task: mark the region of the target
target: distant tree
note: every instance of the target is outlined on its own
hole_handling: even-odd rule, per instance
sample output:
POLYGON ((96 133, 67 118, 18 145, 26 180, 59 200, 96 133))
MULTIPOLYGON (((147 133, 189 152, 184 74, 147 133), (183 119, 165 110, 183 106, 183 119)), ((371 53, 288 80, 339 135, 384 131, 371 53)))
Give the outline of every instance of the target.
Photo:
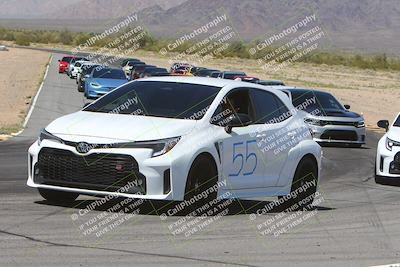
POLYGON ((60 32, 59 36, 59 40, 62 44, 67 45, 68 45, 72 44, 73 40, 72 33, 67 30, 63 30, 65 31, 60 32))
POLYGON ((15 41, 17 45, 25 46, 29 46, 31 41, 30 36, 27 34, 23 32, 18 32, 20 33, 17 33, 15 37, 15 41))

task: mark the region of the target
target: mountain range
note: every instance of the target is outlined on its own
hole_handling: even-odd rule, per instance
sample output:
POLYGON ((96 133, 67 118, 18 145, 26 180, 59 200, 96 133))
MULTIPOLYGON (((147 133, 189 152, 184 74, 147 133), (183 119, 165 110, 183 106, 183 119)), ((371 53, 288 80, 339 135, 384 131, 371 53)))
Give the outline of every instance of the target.
POLYGON ((139 16, 139 22, 144 25, 154 36, 176 37, 192 31, 210 21, 219 15, 226 14, 228 19, 226 23, 234 28, 240 38, 247 41, 257 39, 262 40, 295 24, 306 16, 315 14, 317 19, 316 23, 326 33, 323 43, 326 49, 355 50, 368 53, 384 52, 390 54, 400 55, 400 0, 353 0, 349 1, 339 0, 245 0, 171 0, 167 1, 159 0, 70 0, 66 2, 55 0, 1 0, 0 5, 0 26, 12 27, 57 28, 67 28, 73 30, 97 31, 101 29, 102 21, 117 20, 122 17, 133 12, 137 12, 139 16))

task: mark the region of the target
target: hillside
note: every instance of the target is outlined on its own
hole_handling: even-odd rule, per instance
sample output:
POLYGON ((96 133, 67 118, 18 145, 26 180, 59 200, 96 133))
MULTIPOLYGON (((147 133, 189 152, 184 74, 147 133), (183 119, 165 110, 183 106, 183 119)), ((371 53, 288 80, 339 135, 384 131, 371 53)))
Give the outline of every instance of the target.
POLYGON ((291 26, 308 15, 316 14, 317 20, 316 25, 320 26, 327 36, 322 42, 324 49, 337 49, 370 53, 383 52, 394 55, 400 55, 400 6, 398 0, 354 0, 350 1, 334 0, 205 0, 174 0, 170 1, 156 0, 71 0, 67 3, 57 0, 2 0, 0 4, 0 25, 7 27, 25 27, 51 29, 68 29, 76 31, 101 31, 103 27, 134 11, 138 11, 140 23, 146 27, 155 36, 174 37, 189 32, 213 19, 217 15, 226 14, 229 19, 228 23, 236 29, 240 38, 248 41, 256 39, 262 40, 291 26))

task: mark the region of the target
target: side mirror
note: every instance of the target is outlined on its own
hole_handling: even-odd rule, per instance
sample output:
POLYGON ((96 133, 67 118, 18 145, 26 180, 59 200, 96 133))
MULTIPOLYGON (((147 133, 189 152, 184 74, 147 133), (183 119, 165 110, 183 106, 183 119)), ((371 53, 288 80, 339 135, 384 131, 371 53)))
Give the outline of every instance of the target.
POLYGON ((344 107, 348 110, 349 110, 351 106, 347 104, 345 104, 344 107))
POLYGON ((389 121, 387 120, 380 120, 379 122, 378 120, 377 126, 380 128, 382 128, 386 130, 387 132, 389 129, 389 121))
POLYGON ((236 113, 238 114, 234 114, 229 117, 229 120, 225 126, 225 131, 230 134, 232 132, 232 128, 235 127, 244 127, 250 125, 252 122, 251 118, 246 114, 242 113, 236 113))

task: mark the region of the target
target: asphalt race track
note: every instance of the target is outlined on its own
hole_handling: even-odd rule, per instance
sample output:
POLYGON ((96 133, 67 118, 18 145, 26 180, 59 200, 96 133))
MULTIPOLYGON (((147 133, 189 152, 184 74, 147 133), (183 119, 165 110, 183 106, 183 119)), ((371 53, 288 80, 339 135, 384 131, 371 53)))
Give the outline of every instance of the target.
POLYGON ((363 149, 324 147, 324 171, 319 191, 323 201, 316 206, 315 210, 305 211, 301 216, 308 219, 284 233, 277 235, 262 235, 257 225, 276 217, 277 213, 267 213, 252 220, 250 215, 269 202, 241 201, 225 216, 217 218, 201 230, 189 236, 183 234, 173 235, 171 229, 184 216, 170 216, 163 220, 154 212, 161 203, 145 203, 139 212, 99 238, 92 234, 85 234, 80 227, 91 218, 104 213, 104 208, 97 208, 81 218, 74 220, 74 216, 96 198, 82 196, 69 207, 54 206, 44 201, 36 191, 26 186, 27 166, 27 148, 37 137, 41 128, 57 117, 79 110, 85 103, 83 95, 76 90, 75 81, 57 73, 57 60, 62 56, 55 54, 46 80, 26 129, 23 133, 16 137, 0 144, 0 266, 140 266, 149 265, 176 266, 365 266, 400 263, 400 188, 376 185, 372 176, 378 135, 368 132, 368 145, 363 149))

